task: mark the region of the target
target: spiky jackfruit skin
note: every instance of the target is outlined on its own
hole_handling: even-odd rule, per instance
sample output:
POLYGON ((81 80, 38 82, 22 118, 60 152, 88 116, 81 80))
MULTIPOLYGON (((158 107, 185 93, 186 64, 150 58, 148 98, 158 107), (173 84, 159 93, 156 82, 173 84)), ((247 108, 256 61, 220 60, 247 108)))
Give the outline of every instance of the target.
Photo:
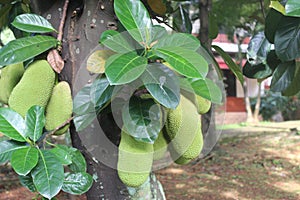
POLYGON ((25 71, 20 81, 15 87, 10 95, 8 103, 10 107, 24 117, 28 109, 34 105, 37 105, 45 108, 48 102, 52 92, 54 85, 55 77, 55 73, 50 66, 46 60, 38 60, 29 65, 29 66, 25 71))
POLYGON ((166 127, 166 132, 171 142, 169 149, 171 156, 175 161, 177 163, 181 164, 185 164, 198 157, 201 151, 203 146, 203 142, 201 126, 201 119, 194 104, 188 99, 185 96, 181 95, 180 103, 178 107, 174 110, 170 110, 167 118, 166 127))
POLYGON ((20 80, 24 72, 24 68, 23 63, 17 63, 15 64, 9 65, 2 69, 0 75, 0 102, 7 104, 8 104, 8 100, 11 93, 13 89, 17 84, 20 80))
MULTIPOLYGON (((67 82, 63 81, 57 84, 53 89, 53 91, 46 109, 46 122, 45 127, 47 131, 50 131, 56 128, 65 122, 72 116, 73 104, 70 86, 67 82)), ((67 125, 55 132, 55 135, 60 135, 64 133, 68 130, 69 126, 70 125, 67 125)))
POLYGON ((163 131, 160 131, 160 132, 157 139, 155 141, 153 145, 154 151, 153 156, 153 160, 158 160, 164 157, 165 154, 167 150, 168 143, 163 134, 163 131))
POLYGON ((211 101, 208 100, 198 95, 196 95, 196 99, 197 109, 199 114, 204 114, 208 112, 211 106, 211 101))
POLYGON ((121 139, 119 147, 119 154, 117 167, 120 180, 126 185, 130 187, 138 187, 142 185, 147 179, 150 173, 152 167, 153 157, 153 145, 151 144, 137 141, 131 136, 123 131, 121 133, 121 139))

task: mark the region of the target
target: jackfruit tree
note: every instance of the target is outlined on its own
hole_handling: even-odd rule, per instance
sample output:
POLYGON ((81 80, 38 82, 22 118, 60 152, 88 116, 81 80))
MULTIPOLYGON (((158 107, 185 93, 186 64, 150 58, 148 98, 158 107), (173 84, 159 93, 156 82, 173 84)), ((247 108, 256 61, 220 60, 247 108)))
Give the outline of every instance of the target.
POLYGON ((48 199, 55 197, 60 190, 73 194, 81 194, 87 192, 87 199, 134 199, 132 192, 137 190, 153 180, 154 163, 161 159, 168 159, 164 167, 171 162, 182 164, 198 159, 211 148, 207 142, 206 131, 202 131, 201 116, 210 109, 211 104, 216 105, 222 103, 222 92, 215 80, 222 79, 213 66, 217 65, 209 50, 203 47, 199 40, 190 34, 191 25, 185 5, 180 1, 163 1, 116 0, 112 1, 82 0, 68 1, 24 0, 16 1, 8 0, 1 4, 0 12, 4 14, 0 21, 1 27, 9 27, 13 32, 16 39, 9 42, 0 49, 0 64, 2 73, 16 63, 23 63, 24 72, 13 85, 6 108, 0 108, 0 131, 6 138, 0 145, 0 162, 10 162, 24 186, 48 199), (57 135, 68 137, 69 131, 73 146, 55 144, 51 141, 57 135), (207 74, 212 71, 216 72, 216 77, 213 81, 207 74), (159 2, 163 8, 158 8, 153 2, 159 2), (170 15, 174 19, 172 24, 167 20, 170 15), (172 27, 171 33, 166 30, 165 26, 172 27), (155 26, 154 21, 160 23, 155 26))

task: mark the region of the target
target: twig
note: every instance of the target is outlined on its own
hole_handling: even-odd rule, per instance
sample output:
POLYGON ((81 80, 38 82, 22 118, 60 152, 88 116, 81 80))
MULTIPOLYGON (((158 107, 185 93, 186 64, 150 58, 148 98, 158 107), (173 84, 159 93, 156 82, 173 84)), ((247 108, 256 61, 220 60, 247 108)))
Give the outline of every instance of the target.
POLYGON ((65 3, 64 4, 62 16, 59 27, 57 39, 57 41, 58 39, 61 43, 63 35, 63 30, 64 26, 67 13, 68 3, 69 5, 69 0, 65 0, 65 3))
POLYGON ((70 123, 74 118, 74 116, 72 116, 59 126, 57 127, 47 135, 52 135, 57 131, 62 128, 66 125, 70 123))
POLYGON ((266 15, 264 9, 264 0, 260 0, 260 5, 262 13, 264 20, 266 17, 266 15))

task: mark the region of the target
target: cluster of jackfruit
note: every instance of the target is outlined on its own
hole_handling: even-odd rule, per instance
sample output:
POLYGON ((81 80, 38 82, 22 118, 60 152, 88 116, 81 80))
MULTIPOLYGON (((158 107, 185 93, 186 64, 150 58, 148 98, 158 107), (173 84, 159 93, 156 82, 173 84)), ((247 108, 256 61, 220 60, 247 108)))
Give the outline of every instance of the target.
MULTIPOLYGON (((1 70, 0 85, 0 101, 9 105, 9 107, 24 117, 29 109, 33 106, 36 105, 43 107, 46 111, 46 130, 50 131, 58 127, 71 117, 72 113, 73 105, 70 87, 67 82, 59 82, 56 86, 56 74, 46 60, 37 60, 29 65, 25 71, 22 63, 7 66, 1 70)), ((66 126, 57 131, 55 134, 63 134, 68 128, 68 124, 66 126)))
POLYGON ((119 147, 118 174, 121 181, 126 185, 132 187, 139 187, 146 181, 151 171, 153 161, 161 159, 165 156, 167 151, 169 151, 171 158, 178 164, 186 164, 198 157, 201 152, 203 145, 203 139, 201 127, 201 114, 208 112, 211 106, 210 102, 201 97, 192 95, 188 97, 181 95, 179 104, 174 110, 170 109, 167 113, 166 116, 164 127, 153 144, 152 144, 137 141, 123 130, 121 134, 121 141, 119 147))

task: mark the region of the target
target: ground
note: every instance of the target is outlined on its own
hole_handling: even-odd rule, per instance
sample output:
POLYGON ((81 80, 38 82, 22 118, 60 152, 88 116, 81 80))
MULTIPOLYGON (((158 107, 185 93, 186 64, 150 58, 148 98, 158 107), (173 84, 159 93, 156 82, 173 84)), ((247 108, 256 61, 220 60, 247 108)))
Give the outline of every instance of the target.
MULTIPOLYGON (((225 130, 222 138, 211 154, 206 157, 197 163, 192 163, 185 166, 174 165, 156 172, 158 178, 163 184, 167 200, 176 200, 180 199, 197 200, 263 200, 300 200, 300 137, 296 131, 290 129, 293 125, 288 128, 282 128, 274 124, 261 124, 264 128, 261 129, 255 128, 256 131, 251 131, 253 127, 237 127, 233 130, 225 130)), ((17 200, 15 199, 29 200, 36 196, 19 185, 15 174, 3 166, 0 170, 0 200, 17 200)), ((80 200, 85 199, 84 196, 75 197, 71 197, 61 193, 58 199, 69 199, 80 200)), ((300 121, 293 123, 300 125, 300 121)))

